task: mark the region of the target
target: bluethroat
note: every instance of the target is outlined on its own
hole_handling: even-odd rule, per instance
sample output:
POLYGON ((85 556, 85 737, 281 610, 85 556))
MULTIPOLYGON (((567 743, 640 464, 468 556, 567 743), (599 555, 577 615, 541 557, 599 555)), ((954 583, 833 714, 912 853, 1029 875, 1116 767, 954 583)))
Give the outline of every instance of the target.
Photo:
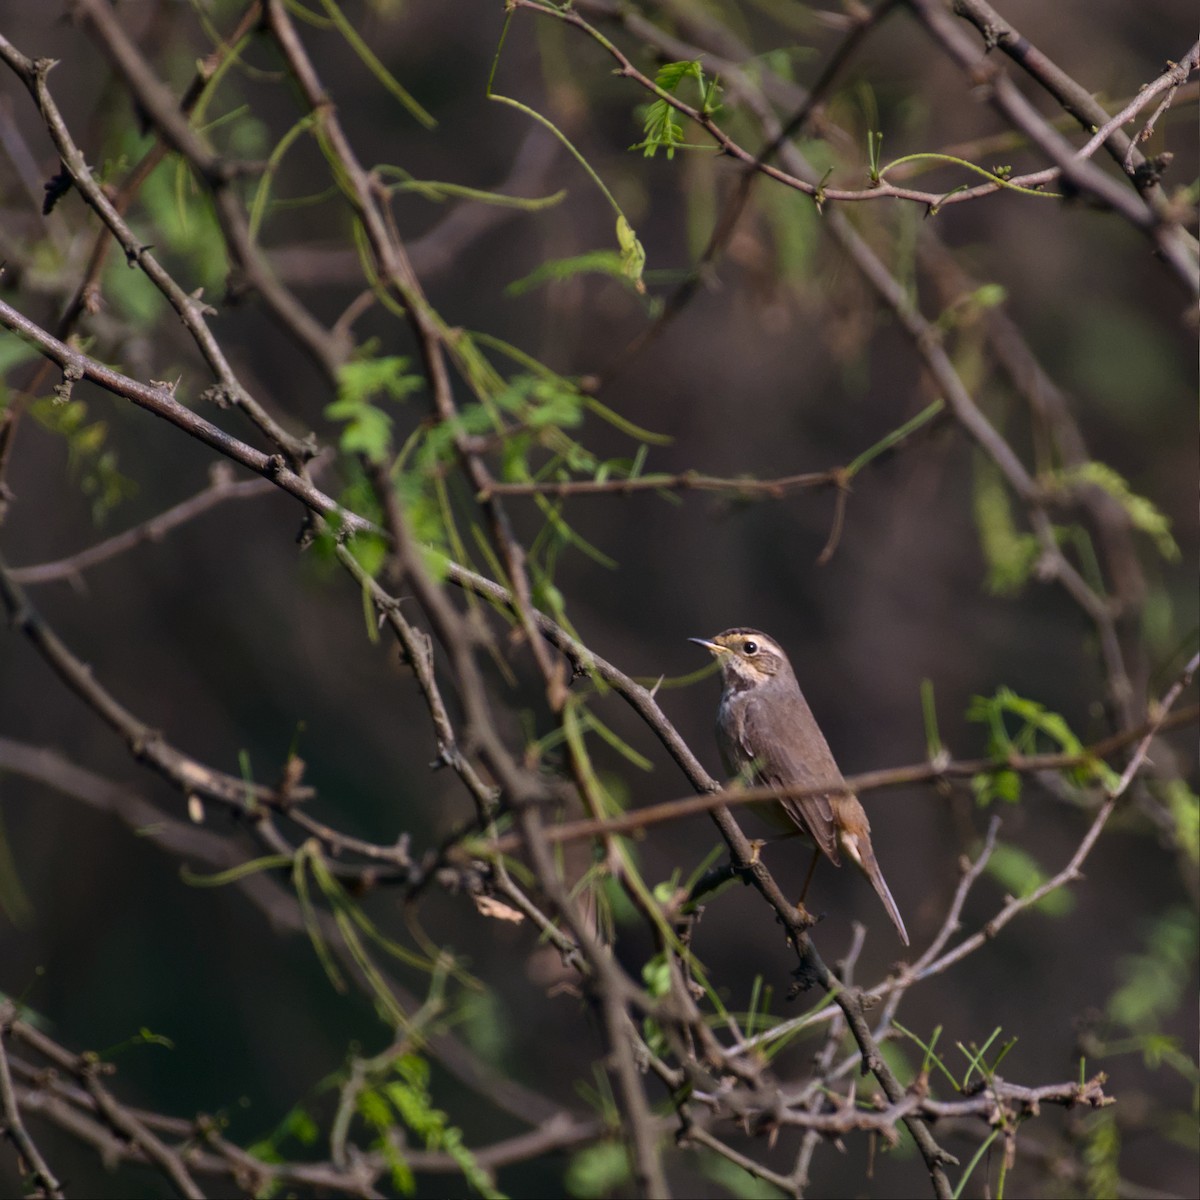
POLYGON ((753 805, 758 813, 775 826, 804 836, 816 846, 809 881, 821 854, 838 866, 843 853, 865 874, 879 896, 906 946, 910 943, 900 913, 881 872, 871 844, 869 822, 862 804, 846 786, 828 745, 800 689, 790 662, 778 643, 760 631, 735 627, 710 639, 688 639, 708 649, 720 663, 723 685, 717 719, 717 739, 726 770, 744 783, 789 790, 828 784, 832 790, 753 805))

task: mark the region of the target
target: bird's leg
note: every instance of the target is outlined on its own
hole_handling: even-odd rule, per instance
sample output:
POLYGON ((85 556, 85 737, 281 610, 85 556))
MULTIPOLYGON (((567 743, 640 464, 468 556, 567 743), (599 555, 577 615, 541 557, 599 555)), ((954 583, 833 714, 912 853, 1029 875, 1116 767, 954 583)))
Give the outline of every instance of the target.
POLYGON ((798 904, 798 907, 803 907, 807 892, 813 878, 817 864, 821 856, 821 851, 819 847, 815 847, 811 863, 803 886, 798 904))
POLYGON ((810 925, 816 925, 817 919, 809 911, 805 905, 805 901, 810 884, 814 875, 816 866, 821 854, 820 848, 816 846, 805 880, 796 908, 802 919, 810 925))

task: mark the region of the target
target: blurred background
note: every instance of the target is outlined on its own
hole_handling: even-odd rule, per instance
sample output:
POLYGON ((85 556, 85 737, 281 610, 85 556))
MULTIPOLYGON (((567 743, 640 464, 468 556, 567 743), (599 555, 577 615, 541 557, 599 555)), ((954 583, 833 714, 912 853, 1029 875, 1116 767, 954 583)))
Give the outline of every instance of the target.
MULTIPOLYGON (((688 307, 638 356, 621 354, 651 320, 646 301, 619 280, 591 273, 510 292, 543 262, 615 247, 612 209, 575 160, 529 116, 486 98, 504 5, 410 2, 346 6, 376 55, 439 122, 428 132, 389 97, 335 30, 304 27, 306 42, 363 164, 394 163, 415 178, 566 199, 533 213, 400 194, 393 211, 429 300, 448 324, 501 337, 568 376, 597 375, 603 404, 664 439, 648 447, 645 470, 772 478, 844 465, 938 398, 910 343, 825 236, 811 200, 761 183, 724 256, 688 307)), ((1093 630, 1061 590, 1032 581, 1009 595, 991 590, 977 523, 981 464, 964 433, 941 419, 855 476, 836 552, 818 567, 836 512, 832 490, 798 490, 772 501, 697 492, 573 498, 564 510, 574 529, 616 565, 564 549, 554 577, 581 640, 632 676, 665 680, 660 703, 714 775, 717 679, 670 686, 705 665, 689 638, 749 624, 779 639, 845 773, 920 762, 928 750, 919 689, 930 680, 941 738, 957 758, 983 754, 985 731, 965 718, 970 699, 1006 686, 1060 714, 1085 743, 1111 733, 1093 630)), ((318 795, 311 811, 343 831, 387 844, 405 831, 422 850, 472 818, 470 799, 449 771, 430 771, 434 742, 422 700, 393 646, 369 638, 357 589, 337 567, 296 545, 303 514, 286 496, 229 503, 70 582, 28 588, 37 609, 120 702, 205 764, 272 782, 294 746, 318 795)), ((0 989, 23 1000, 67 1046, 114 1051, 123 1098, 156 1111, 222 1113, 243 1143, 268 1135, 297 1100, 330 1108, 319 1086, 355 1043, 372 1053, 387 1041, 366 1000, 333 992, 304 936, 281 936, 239 890, 188 886, 177 859, 97 808, 11 772, 0 776, 9 894, 26 897, 0 921, 0 989), (127 1046, 142 1028, 173 1044, 127 1046)), ((1140 702, 1163 694, 1196 644, 1196 334, 1183 294, 1140 235, 1109 213, 1002 193, 938 213, 886 201, 842 208, 936 318, 946 304, 917 262, 928 224, 974 281, 1003 288, 1003 307, 1063 393, 1091 453, 1165 514, 1181 553, 1173 562, 1136 539, 1146 598, 1123 628, 1140 702)), ((1030 1085, 1107 1070, 1127 1196, 1195 1194, 1194 1076, 1150 1056, 1110 1006, 1171 928, 1181 941, 1154 1029, 1195 1067, 1196 862, 1132 804, 1108 828, 1061 912, 1027 914, 980 954, 910 993, 899 1019, 924 1038, 943 1025, 942 1047, 1017 1037, 1002 1074, 1030 1085), (1096 1058, 1097 1039, 1128 1050, 1096 1058)), ((740 171, 709 151, 640 155, 642 93, 584 36, 523 12, 509 30, 493 85, 557 123, 613 192, 646 248, 650 299, 666 295, 697 256, 740 171)), ((215 455, 147 414, 79 384, 89 422, 104 423, 103 452, 88 457, 47 419, 23 419, 10 453, 0 551, 12 567, 55 560, 147 519, 205 487, 215 455)), ((574 1109, 601 1042, 581 1038, 581 1000, 559 987, 559 960, 525 928, 477 919, 470 899, 428 890, 412 913, 386 892, 365 899, 370 916, 399 937, 413 920, 495 990, 454 1032, 498 1072, 574 1109)), ((885 160, 1004 134, 1006 128, 903 10, 867 39, 836 82, 809 153, 837 165, 830 186, 865 187, 866 131, 882 129, 885 160)), ((337 443, 330 385, 252 297, 223 297, 222 272, 197 233, 166 228, 178 177, 165 166, 129 218, 187 290, 204 284, 216 334, 239 375, 288 429, 337 443)), ((10 269, 0 293, 29 318, 51 327, 81 271, 95 222, 73 194, 42 219, 42 186, 59 165, 27 93, 7 69, 0 76, 0 225, 10 269)), ((1113 112, 1195 39, 1195 8, 1181 1, 1013 3, 1003 13, 1113 112)), ((960 873, 990 817, 965 788, 912 787, 866 797, 879 857, 918 951, 939 928, 960 873)), ((7 3, 0 30, 23 54, 60 59, 49 85, 94 170, 115 180, 149 143, 94 39, 53 4, 7 3)), ((0 737, 58 751, 179 820, 181 796, 145 770, 14 631, 0 638, 0 737)), ((347 217, 313 139, 301 137, 280 164, 274 196, 324 198, 273 213, 260 236, 279 275, 326 326, 364 289, 347 217)), ((89 334, 96 354, 141 379, 176 379, 189 405, 210 381, 181 326, 114 255, 89 334)), ((774 989, 776 1014, 799 1014, 810 999, 785 1004, 790 952, 757 894, 736 888, 707 906, 694 946, 741 1010, 759 974, 774 989)), ((720 6, 712 13, 777 73, 807 86, 843 35, 818 9, 785 4, 720 6)), ((120 20, 177 93, 240 5, 120 4, 120 20)), ((856 919, 870 928, 856 977, 874 983, 902 951, 861 877, 822 868, 809 894, 826 960, 844 954, 856 919)), ((1090 818, 1073 793, 1028 781, 1021 803, 1003 806, 1001 838, 1053 873, 1070 857, 1090 818)), ((264 157, 302 113, 273 55, 252 44, 210 117, 247 105, 242 154, 264 157)), ((618 696, 593 710, 654 765, 642 772, 599 744, 593 750, 609 784, 631 808, 688 794, 687 780, 618 696)), ((1030 464, 1030 416, 967 322, 953 329, 955 360, 988 416, 1030 464)), ((817 1157, 812 1194, 902 1195, 921 1172, 905 1150, 877 1156, 867 1180, 863 1138, 817 1157)), ((706 817, 650 831, 637 850, 649 881, 689 874, 719 841, 706 817)), ((519 1132, 517 1119, 439 1071, 433 1095, 475 1146, 519 1132)), ((1051 1179, 1055 1162, 1077 1163, 1083 1117, 1055 1112, 1038 1121, 1013 1179, 1051 1179)), ((64 1137, 55 1158, 81 1195, 158 1195, 164 1185, 134 1170, 109 1173, 64 1137)), ((1197 179, 1195 91, 1161 121, 1146 153, 1173 153, 1167 192, 1197 179)), ((492 678, 512 746, 546 724, 527 651, 514 650, 517 686, 492 678)), ((512 1196, 560 1195, 566 1159, 553 1155, 499 1177, 512 1196)), ((354 324, 356 342, 413 356, 408 329, 377 305, 354 324)), ((591 414, 576 435, 600 458, 634 457, 639 442, 591 414)), ((972 932, 1001 906, 1005 885, 988 878, 972 894, 962 925, 972 932)), ((782 883, 799 888, 808 852, 787 842, 764 851, 782 883)), ((0 333, 10 397, 29 385, 35 367, 0 333)), ((683 1194, 726 1194, 682 1157, 671 1174, 683 1194)), ((527 543, 545 521, 532 499, 512 498, 508 509, 527 543)), ((1195 731, 1168 738, 1178 769, 1195 783, 1195 731)), ((401 437, 427 415, 423 395, 392 410, 401 437)), ((657 64, 628 32, 602 25, 649 75, 657 64)), ((776 1065, 799 1076, 818 1042, 799 1041, 776 1065)), ((686 39, 693 9, 646 7, 686 39)), ((752 150, 761 142, 748 118, 730 112, 725 127, 752 150)), ((460 1194, 461 1179, 421 1176, 420 1195, 460 1194)), ((652 951, 636 924, 620 950, 628 966, 652 951)), ((210 419, 253 442, 237 415, 200 406, 210 419)), ((1042 165, 1020 146, 977 161, 1042 165)), ((915 184, 948 191, 964 178, 942 169, 915 184)), ((1087 1195, 1088 1179, 1064 1169, 1054 1188, 1087 1195)), ((8 1154, 0 1156, 0 1191, 20 1186, 8 1154)), ((1053 102, 1016 76, 1044 114, 1053 102)))

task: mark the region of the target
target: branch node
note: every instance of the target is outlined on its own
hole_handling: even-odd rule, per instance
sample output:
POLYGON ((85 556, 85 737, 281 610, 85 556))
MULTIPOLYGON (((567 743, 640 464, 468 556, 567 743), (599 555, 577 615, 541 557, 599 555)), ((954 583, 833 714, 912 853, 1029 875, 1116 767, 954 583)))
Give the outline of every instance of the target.
POLYGON ((54 385, 53 389, 56 398, 54 402, 55 405, 65 405, 71 400, 74 383, 84 378, 84 369, 79 363, 72 361, 63 365, 62 369, 63 377, 62 382, 54 385))

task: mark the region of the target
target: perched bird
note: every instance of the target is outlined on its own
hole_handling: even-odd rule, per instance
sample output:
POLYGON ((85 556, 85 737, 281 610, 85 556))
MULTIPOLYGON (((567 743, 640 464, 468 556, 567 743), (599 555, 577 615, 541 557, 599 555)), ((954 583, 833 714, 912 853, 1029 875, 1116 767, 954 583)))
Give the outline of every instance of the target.
MULTIPOLYGON (((836 785, 845 781, 800 689, 788 658, 775 640, 753 629, 733 628, 710 639, 689 638, 710 651, 721 665, 723 689, 718 712, 717 739, 726 770, 747 784, 798 789, 819 784, 836 785)), ((859 800, 849 790, 778 799, 754 806, 771 824, 800 832, 817 847, 809 879, 821 853, 839 866, 843 851, 870 880, 906 946, 910 943, 900 913, 881 872, 871 845, 869 820, 859 800)))

